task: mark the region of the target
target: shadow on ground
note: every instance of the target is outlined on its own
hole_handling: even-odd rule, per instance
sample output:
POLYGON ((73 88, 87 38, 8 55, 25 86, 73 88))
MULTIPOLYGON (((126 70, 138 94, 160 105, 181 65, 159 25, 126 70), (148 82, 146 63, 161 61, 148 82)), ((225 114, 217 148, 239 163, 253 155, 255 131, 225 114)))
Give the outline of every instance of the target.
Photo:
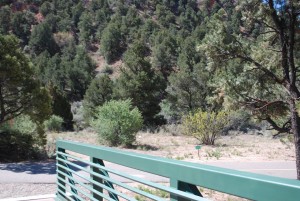
MULTIPOLYGON (((5 170, 14 172, 18 173, 25 172, 28 174, 56 174, 56 163, 53 159, 53 161, 41 162, 31 162, 11 163, 4 163, 0 164, 0 170, 5 170)), ((76 161, 74 163, 81 166, 81 167, 85 167, 88 166, 84 163, 76 161)), ((80 169, 74 168, 76 167, 71 167, 72 170, 77 171, 80 169)))
POLYGON ((133 149, 140 150, 149 151, 149 150, 153 151, 157 151, 159 149, 158 147, 146 144, 140 144, 138 145, 132 145, 131 149, 132 148, 133 149))

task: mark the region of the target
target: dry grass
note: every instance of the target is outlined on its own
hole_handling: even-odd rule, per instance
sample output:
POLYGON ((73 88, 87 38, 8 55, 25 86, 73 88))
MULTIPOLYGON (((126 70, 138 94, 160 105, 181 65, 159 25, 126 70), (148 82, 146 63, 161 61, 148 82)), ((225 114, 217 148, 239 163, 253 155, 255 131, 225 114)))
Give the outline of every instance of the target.
MULTIPOLYGON (((180 135, 173 136, 173 134, 164 132, 155 133, 143 132, 139 132, 137 135, 137 141, 133 149, 126 149, 129 151, 170 158, 195 162, 204 161, 224 160, 237 161, 264 161, 287 160, 295 160, 295 149, 293 143, 287 137, 283 138, 275 139, 261 135, 254 135, 246 134, 223 136, 217 140, 215 146, 209 146, 203 145, 200 150, 198 156, 198 152, 194 147, 198 144, 197 140, 191 137, 180 135)), ((82 132, 75 132, 53 133, 48 134, 49 147, 54 148, 54 143, 56 139, 62 139, 98 145, 103 145, 103 143, 99 143, 96 132, 80 131, 82 132)))

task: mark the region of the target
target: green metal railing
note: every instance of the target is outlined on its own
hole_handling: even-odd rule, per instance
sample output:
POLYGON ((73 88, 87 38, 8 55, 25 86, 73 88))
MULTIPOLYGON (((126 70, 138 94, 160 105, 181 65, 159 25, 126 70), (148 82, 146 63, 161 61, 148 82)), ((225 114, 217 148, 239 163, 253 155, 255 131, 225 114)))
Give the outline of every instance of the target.
POLYGON ((285 201, 300 200, 300 181, 274 177, 239 171, 199 164, 134 153, 116 149, 73 142, 67 141, 57 141, 57 200, 73 200, 77 201, 86 200, 92 200, 96 201, 101 200, 117 201, 126 200, 137 200, 136 194, 151 200, 167 200, 151 192, 129 184, 125 179, 157 189, 169 193, 171 201, 205 200, 198 189, 198 187, 202 187, 252 200, 279 201, 285 201), (115 164, 131 168, 167 178, 168 182, 168 186, 143 179, 138 176, 123 171, 123 169, 117 168, 115 164))

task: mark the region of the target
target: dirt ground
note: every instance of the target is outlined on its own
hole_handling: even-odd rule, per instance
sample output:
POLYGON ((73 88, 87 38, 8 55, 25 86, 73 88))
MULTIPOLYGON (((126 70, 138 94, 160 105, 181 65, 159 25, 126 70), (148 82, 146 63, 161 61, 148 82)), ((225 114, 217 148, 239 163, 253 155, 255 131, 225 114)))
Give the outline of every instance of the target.
MULTIPOLYGON (((221 136, 216 142, 214 146, 201 145, 199 152, 195 148, 199 142, 195 138, 182 135, 175 135, 164 132, 153 133, 145 132, 138 132, 135 146, 131 149, 121 148, 126 150, 140 153, 193 162, 197 162, 205 160, 210 161, 222 160, 231 161, 274 161, 295 160, 295 148, 291 136, 286 136, 275 139, 271 136, 252 134, 254 133, 241 134, 234 132, 226 136, 221 136)), ((58 139, 73 140, 80 142, 92 144, 101 145, 97 139, 97 134, 93 132, 74 132, 72 133, 63 133, 49 134, 48 137, 49 144, 48 145, 48 149, 53 149, 55 140, 58 139)))

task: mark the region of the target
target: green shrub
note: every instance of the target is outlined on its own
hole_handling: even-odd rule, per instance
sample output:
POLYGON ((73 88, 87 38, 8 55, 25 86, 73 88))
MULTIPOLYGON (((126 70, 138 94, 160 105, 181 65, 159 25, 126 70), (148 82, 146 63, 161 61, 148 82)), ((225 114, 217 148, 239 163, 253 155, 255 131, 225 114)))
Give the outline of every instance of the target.
POLYGON ((88 119, 84 118, 84 110, 82 102, 73 102, 71 106, 71 111, 73 115, 74 128, 76 132, 77 132, 84 129, 88 126, 87 120, 88 119))
MULTIPOLYGON (((169 198, 170 196, 171 195, 167 192, 162 190, 149 187, 140 185, 138 187, 139 191, 140 190, 153 195, 157 196, 161 198, 169 198)), ((150 199, 144 196, 140 195, 136 195, 135 198, 136 200, 140 201, 144 201, 153 200, 151 199, 150 199)))
POLYGON ((136 133, 141 129, 143 121, 141 114, 137 108, 133 108, 129 99, 124 101, 112 101, 105 103, 103 106, 97 107, 95 117, 92 121, 92 125, 99 135, 100 139, 104 139, 110 146, 115 146, 122 145, 127 147, 132 145, 136 138, 136 133))
POLYGON ((223 111, 217 112, 208 112, 198 111, 192 114, 193 113, 191 113, 183 118, 183 127, 186 135, 189 135, 194 137, 200 141, 202 143, 208 145, 214 145, 216 139, 220 136, 222 131, 224 128, 229 122, 229 117, 228 113, 223 111))
POLYGON ((25 115, 22 115, 7 123, 2 124, 0 128, 0 160, 5 162, 10 161, 17 161, 35 159, 39 159, 45 156, 44 148, 45 138, 44 133, 41 131, 39 126, 31 120, 29 116, 25 115))
POLYGON ((46 138, 45 134, 44 127, 41 123, 36 123, 31 120, 30 116, 26 115, 21 115, 14 119, 10 129, 17 131, 23 135, 30 135, 34 139, 34 143, 38 146, 42 147, 46 145, 46 138))
POLYGON ((48 120, 44 122, 44 124, 46 128, 46 130, 50 131, 54 131, 58 132, 62 130, 62 125, 64 121, 63 120, 60 116, 52 115, 48 120))
POLYGON ((37 158, 37 152, 34 145, 34 140, 33 136, 29 135, 25 135, 16 130, 6 127, 7 128, 2 128, 0 131, 0 161, 8 162, 9 161, 17 161, 24 160, 33 159, 37 158))
POLYGON ((19 131, 21 133, 31 135, 33 136, 36 135, 37 131, 37 127, 36 123, 35 123, 31 120, 29 116, 25 115, 21 115, 13 120, 12 129, 19 131))

